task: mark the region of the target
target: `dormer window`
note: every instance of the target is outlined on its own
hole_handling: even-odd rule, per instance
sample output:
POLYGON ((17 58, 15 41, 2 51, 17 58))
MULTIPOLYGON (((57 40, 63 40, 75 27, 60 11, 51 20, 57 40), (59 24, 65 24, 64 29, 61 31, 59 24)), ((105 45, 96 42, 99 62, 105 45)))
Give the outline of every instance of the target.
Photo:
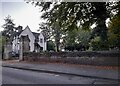
POLYGON ((40 43, 43 43, 43 40, 44 39, 40 38, 40 43))

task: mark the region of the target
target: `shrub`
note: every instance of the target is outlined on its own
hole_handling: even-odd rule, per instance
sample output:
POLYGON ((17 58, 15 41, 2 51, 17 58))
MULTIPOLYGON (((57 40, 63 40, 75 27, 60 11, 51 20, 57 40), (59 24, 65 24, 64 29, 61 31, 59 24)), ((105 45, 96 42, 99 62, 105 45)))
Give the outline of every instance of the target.
POLYGON ((91 41, 90 46, 91 48, 92 46, 92 50, 98 51, 101 50, 99 51, 104 50, 108 50, 109 49, 109 45, 107 41, 106 42, 102 42, 100 39, 100 37, 97 37, 91 41))

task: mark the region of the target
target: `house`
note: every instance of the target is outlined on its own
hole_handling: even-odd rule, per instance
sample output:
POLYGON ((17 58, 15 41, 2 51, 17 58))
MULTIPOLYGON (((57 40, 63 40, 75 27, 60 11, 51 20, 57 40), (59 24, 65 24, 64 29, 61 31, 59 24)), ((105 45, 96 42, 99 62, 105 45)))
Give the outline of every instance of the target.
POLYGON ((44 36, 41 31, 41 33, 36 33, 31 31, 28 25, 24 30, 20 29, 19 30, 16 34, 15 33, 14 39, 12 43, 12 50, 17 53, 19 53, 20 49, 20 43, 22 43, 23 52, 35 52, 46 51, 46 41, 44 36))

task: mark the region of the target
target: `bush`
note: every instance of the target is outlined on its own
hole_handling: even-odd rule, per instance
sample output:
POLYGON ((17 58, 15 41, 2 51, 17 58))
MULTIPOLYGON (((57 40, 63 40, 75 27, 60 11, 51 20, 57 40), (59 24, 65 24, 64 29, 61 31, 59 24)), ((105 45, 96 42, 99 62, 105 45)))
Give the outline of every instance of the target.
POLYGON ((77 44, 73 44, 75 45, 67 45, 65 48, 65 50, 74 51, 75 50, 79 51, 83 51, 88 50, 89 46, 87 45, 77 44))
POLYGON ((92 50, 98 51, 105 50, 109 50, 109 45, 107 41, 106 42, 102 42, 99 37, 97 37, 91 41, 90 46, 91 48, 92 46, 92 50))
POLYGON ((50 51, 55 51, 55 46, 53 42, 52 41, 48 41, 47 44, 47 50, 50 51))
POLYGON ((104 65, 113 66, 118 66, 119 64, 118 65, 118 60, 120 56, 119 50, 118 52, 114 51, 116 52, 112 51, 80 51, 78 52, 47 52, 37 53, 33 52, 32 54, 32 52, 28 52, 24 53, 24 59, 25 61, 29 61, 44 62, 52 62, 63 63, 78 64, 82 64, 86 65, 84 64, 91 65, 102 65, 106 66, 104 65))

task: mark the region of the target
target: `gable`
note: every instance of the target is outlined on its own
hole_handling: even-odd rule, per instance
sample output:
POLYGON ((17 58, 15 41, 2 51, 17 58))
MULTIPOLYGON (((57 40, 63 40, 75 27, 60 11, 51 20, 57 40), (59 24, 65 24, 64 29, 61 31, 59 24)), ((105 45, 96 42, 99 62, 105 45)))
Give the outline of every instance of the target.
POLYGON ((46 41, 46 39, 43 33, 41 32, 39 35, 39 40, 41 37, 44 41, 45 43, 46 41))
POLYGON ((40 39, 41 37, 45 42, 46 40, 42 32, 38 33, 34 32, 32 32, 28 26, 20 33, 19 38, 22 36, 28 36, 28 37, 31 41, 38 42, 40 39))
POLYGON ((35 37, 29 27, 28 26, 20 33, 19 37, 24 36, 29 36, 27 37, 31 40, 35 40, 35 37))
POLYGON ((43 34, 41 33, 40 32, 39 37, 44 38, 43 34))
POLYGON ((43 37, 44 37, 44 41, 47 41, 45 34, 41 31, 40 35, 43 37))

